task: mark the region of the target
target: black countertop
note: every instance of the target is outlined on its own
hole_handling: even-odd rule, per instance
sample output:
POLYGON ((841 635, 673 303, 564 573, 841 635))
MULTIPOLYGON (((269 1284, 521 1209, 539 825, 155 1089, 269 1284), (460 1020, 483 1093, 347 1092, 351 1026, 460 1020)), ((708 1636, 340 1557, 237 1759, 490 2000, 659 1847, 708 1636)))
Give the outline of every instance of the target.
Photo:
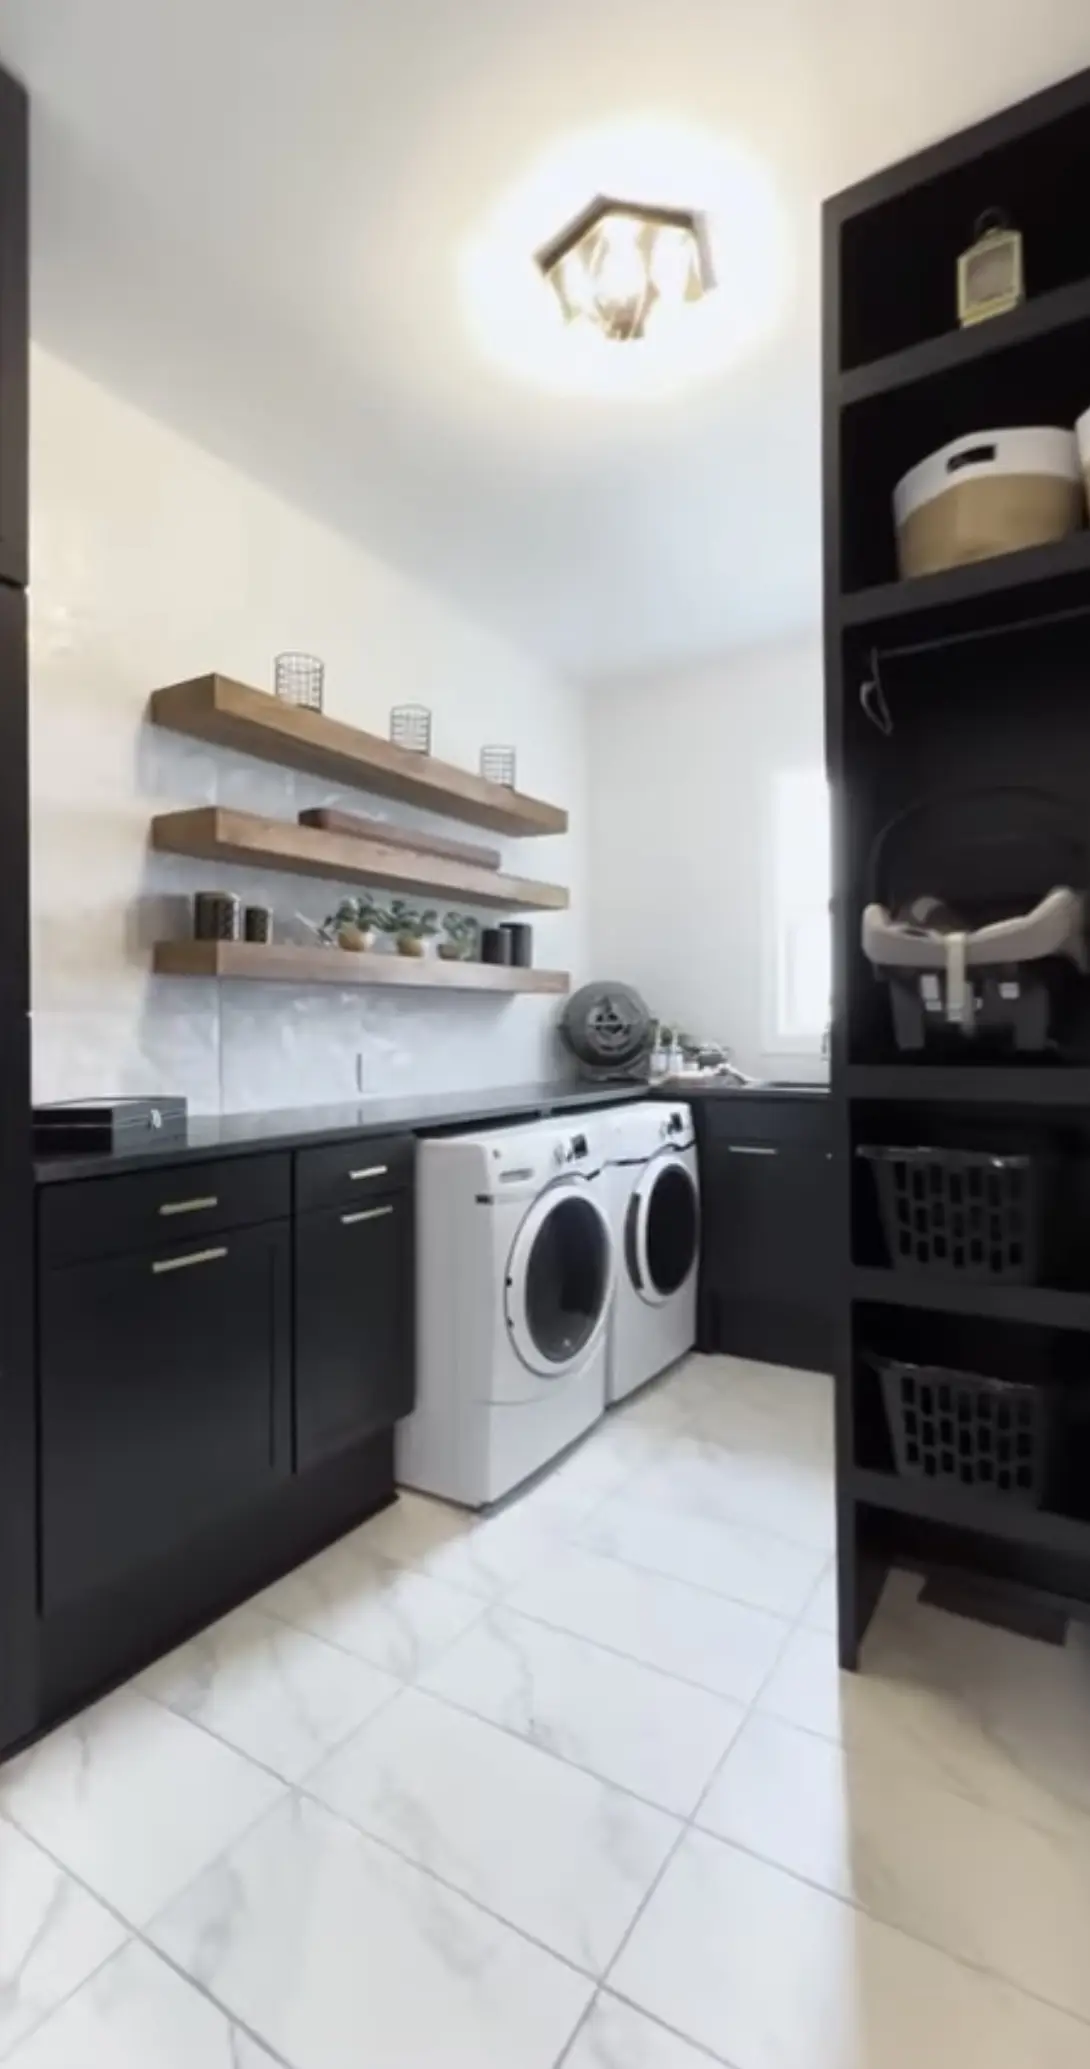
POLYGON ((709 1076, 697 1079, 676 1079, 656 1080, 647 1088, 652 1096, 667 1097, 688 1102, 705 1098, 778 1100, 802 1098, 807 1099, 828 1097, 830 1088, 828 1082, 804 1083, 762 1082, 751 1085, 737 1085, 727 1078, 709 1076))
POLYGON ((119 1174, 188 1161, 295 1148, 341 1139, 391 1133, 428 1133, 451 1126, 472 1127, 478 1123, 539 1118, 553 1114, 614 1105, 648 1096, 648 1086, 631 1083, 593 1084, 563 1081, 485 1091, 407 1096, 395 1099, 369 1098, 354 1104, 191 1118, 185 1134, 117 1150, 36 1157, 35 1178, 39 1184, 119 1174))

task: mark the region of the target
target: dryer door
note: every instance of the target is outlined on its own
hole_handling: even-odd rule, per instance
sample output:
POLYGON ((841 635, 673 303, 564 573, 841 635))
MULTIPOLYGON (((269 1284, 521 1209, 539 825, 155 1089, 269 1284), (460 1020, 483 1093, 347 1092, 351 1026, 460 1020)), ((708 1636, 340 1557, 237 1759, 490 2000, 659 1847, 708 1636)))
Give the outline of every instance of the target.
POLYGON ((625 1258, 629 1279, 635 1291, 650 1305, 661 1306, 680 1291, 696 1267, 699 1249, 699 1200, 693 1151, 680 1153, 667 1148, 650 1160, 630 1196, 625 1225, 625 1258))
POLYGON ((505 1318, 512 1345, 522 1364, 546 1380, 562 1379, 581 1366, 604 1328, 612 1293, 614 1268, 612 1236, 607 1214, 585 1179, 562 1179, 538 1197, 519 1227, 508 1259, 505 1287, 505 1318))

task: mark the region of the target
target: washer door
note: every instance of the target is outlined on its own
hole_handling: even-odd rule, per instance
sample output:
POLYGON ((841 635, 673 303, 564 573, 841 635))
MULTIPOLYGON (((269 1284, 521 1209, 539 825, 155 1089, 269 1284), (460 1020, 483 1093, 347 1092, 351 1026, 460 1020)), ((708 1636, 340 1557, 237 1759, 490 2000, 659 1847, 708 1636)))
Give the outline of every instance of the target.
POLYGON ((696 1266, 699 1247, 699 1200, 693 1162, 667 1148, 648 1163, 630 1197, 625 1226, 625 1259, 632 1288, 650 1305, 661 1306, 680 1291, 696 1266))
POLYGON ((505 1288, 505 1317, 512 1345, 524 1366, 546 1379, 562 1379, 581 1363, 605 1325, 613 1284, 613 1246, 608 1218, 584 1179, 561 1180, 538 1197, 521 1224, 508 1259, 505 1288))

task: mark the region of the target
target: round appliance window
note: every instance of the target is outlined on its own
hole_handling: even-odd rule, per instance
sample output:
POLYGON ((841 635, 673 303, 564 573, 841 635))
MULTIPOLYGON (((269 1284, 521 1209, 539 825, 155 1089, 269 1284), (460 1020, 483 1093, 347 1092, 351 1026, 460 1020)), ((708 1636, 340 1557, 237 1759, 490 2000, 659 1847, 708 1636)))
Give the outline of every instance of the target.
POLYGON ((599 1209, 579 1193, 563 1192, 547 1207, 530 1236, 528 1253, 512 1258, 511 1279, 521 1281, 515 1305, 530 1349, 539 1368, 567 1369, 591 1340, 602 1322, 610 1287, 610 1249, 608 1227, 599 1209))
POLYGON ((665 1300, 678 1291, 692 1272, 698 1253, 699 1217, 697 1189, 690 1173, 682 1164, 672 1162, 649 1175, 646 1191, 642 1186, 634 1193, 630 1208, 627 1249, 629 1270, 635 1286, 653 1299, 665 1300))

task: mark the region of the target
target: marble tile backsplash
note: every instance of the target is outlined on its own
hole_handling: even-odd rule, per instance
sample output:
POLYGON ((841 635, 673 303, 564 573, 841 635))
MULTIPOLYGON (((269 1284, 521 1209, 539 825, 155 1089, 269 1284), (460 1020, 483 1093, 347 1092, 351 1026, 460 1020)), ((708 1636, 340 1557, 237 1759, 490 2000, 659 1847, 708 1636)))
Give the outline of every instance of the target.
POLYGON ((571 885, 573 912, 534 918, 536 962, 583 973, 581 808, 586 768, 580 695, 404 577, 38 350, 33 355, 31 666, 33 1082, 37 1100, 132 1092, 185 1092, 194 1112, 326 1103, 365 1094, 511 1084, 548 1074, 555 1062, 555 1000, 153 979, 148 969, 154 940, 188 932, 192 892, 220 885, 275 909, 279 936, 306 939, 295 915, 319 921, 338 897, 337 885, 150 854, 147 825, 156 812, 216 802, 292 821, 304 806, 337 803, 406 825, 456 831, 448 822, 164 733, 144 721, 151 688, 214 668, 261 685, 279 647, 305 644, 327 658, 327 710, 384 734, 391 703, 421 697, 434 708, 437 752, 472 768, 486 738, 517 741, 520 784, 569 806, 575 830, 565 838, 501 845, 508 867, 571 885))

